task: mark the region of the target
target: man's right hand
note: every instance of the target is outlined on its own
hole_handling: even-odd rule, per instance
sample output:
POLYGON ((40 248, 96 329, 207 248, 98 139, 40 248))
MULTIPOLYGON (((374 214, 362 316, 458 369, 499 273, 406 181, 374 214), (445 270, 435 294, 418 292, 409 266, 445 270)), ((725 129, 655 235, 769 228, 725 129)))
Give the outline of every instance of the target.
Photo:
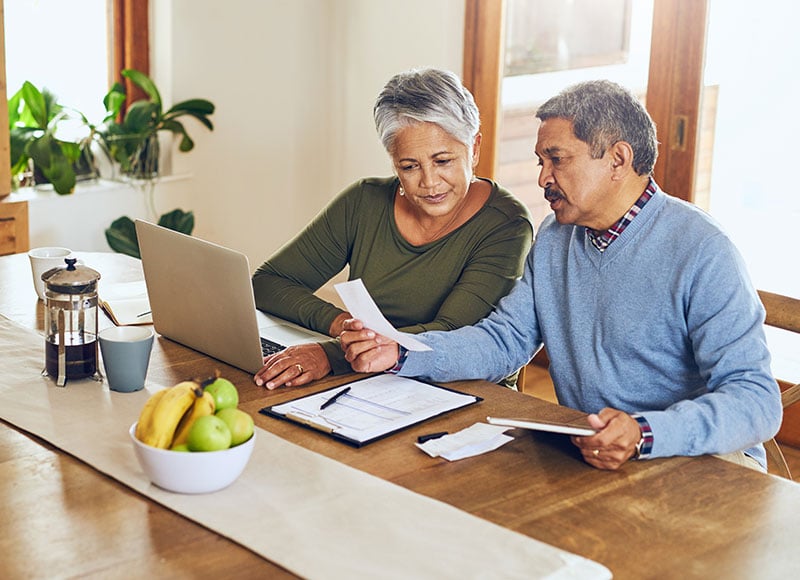
POLYGON ((344 322, 344 329, 339 336, 340 342, 345 354, 345 358, 356 372, 380 372, 393 368, 399 358, 399 345, 394 341, 365 328, 362 322, 356 319, 351 319, 344 322))

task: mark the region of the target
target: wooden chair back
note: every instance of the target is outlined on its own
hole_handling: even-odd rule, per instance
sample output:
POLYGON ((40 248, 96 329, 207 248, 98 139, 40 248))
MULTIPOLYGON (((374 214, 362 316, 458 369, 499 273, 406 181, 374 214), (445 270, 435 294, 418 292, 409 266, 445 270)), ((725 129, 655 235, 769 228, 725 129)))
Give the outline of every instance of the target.
MULTIPOLYGON (((781 443, 800 448, 800 407, 790 408, 795 402, 800 401, 800 383, 796 383, 780 376, 778 380, 782 393, 782 403, 784 410, 784 416, 781 428, 776 437, 764 443, 767 454, 769 472, 792 480, 792 476, 780 446, 781 443)), ((765 325, 797 334, 800 338, 800 299, 793 298, 760 290, 759 295, 766 311, 765 325)))

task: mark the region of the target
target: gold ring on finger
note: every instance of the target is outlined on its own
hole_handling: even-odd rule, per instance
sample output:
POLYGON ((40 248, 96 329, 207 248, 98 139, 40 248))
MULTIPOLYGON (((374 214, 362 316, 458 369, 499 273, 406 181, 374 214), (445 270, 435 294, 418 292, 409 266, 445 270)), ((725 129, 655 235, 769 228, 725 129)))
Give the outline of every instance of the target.
POLYGON ((304 368, 301 364, 297 363, 293 366, 295 366, 297 370, 299 375, 301 375, 305 372, 304 368))
POLYGON ((592 452, 592 453, 594 457, 598 457, 600 453, 599 449, 594 449, 592 452))

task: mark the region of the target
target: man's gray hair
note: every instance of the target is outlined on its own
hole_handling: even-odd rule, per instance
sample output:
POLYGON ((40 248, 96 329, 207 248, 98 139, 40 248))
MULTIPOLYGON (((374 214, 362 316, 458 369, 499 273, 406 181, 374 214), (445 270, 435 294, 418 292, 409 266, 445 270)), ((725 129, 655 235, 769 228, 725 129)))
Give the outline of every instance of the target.
POLYGON ((615 83, 605 80, 596 80, 573 85, 547 101, 537 110, 536 117, 543 121, 552 118, 561 118, 572 122, 575 137, 588 144, 593 158, 601 158, 608 148, 621 140, 630 144, 633 150, 633 169, 640 175, 648 175, 652 172, 657 156, 657 142, 655 125, 643 105, 629 90, 615 83))
POLYGON ((397 132, 404 127, 423 122, 435 123, 451 136, 466 145, 471 154, 475 136, 479 133, 480 123, 479 112, 472 95, 463 85, 458 76, 449 71, 431 68, 409 70, 396 75, 389 80, 377 98, 374 108, 375 125, 380 139, 387 151, 391 154, 397 132))

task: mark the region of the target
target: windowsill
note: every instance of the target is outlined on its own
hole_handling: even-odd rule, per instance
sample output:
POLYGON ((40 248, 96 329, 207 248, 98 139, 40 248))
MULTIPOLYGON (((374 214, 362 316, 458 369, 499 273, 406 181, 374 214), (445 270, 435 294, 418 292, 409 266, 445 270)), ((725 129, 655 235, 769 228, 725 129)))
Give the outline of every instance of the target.
MULTIPOLYGON (((11 201, 30 201, 35 202, 39 200, 56 199, 69 199, 75 196, 98 194, 102 194, 123 189, 139 191, 141 186, 145 184, 145 180, 137 180, 121 181, 100 179, 78 182, 72 194, 59 194, 55 192, 51 185, 47 184, 20 188, 12 192, 8 198, 11 201)), ((156 186, 163 183, 171 183, 191 179, 191 174, 181 174, 158 177, 154 181, 156 186)))
POLYGON ((105 237, 105 230, 117 219, 123 216, 154 220, 153 212, 161 210, 169 196, 167 191, 159 192, 159 186, 191 179, 190 174, 159 177, 155 183, 155 209, 148 209, 154 198, 139 186, 143 183, 115 181, 101 179, 78 183, 73 194, 60 195, 49 186, 43 186, 22 188, 11 194, 10 201, 28 201, 30 247, 56 246, 69 248, 76 251, 111 251, 105 237))

